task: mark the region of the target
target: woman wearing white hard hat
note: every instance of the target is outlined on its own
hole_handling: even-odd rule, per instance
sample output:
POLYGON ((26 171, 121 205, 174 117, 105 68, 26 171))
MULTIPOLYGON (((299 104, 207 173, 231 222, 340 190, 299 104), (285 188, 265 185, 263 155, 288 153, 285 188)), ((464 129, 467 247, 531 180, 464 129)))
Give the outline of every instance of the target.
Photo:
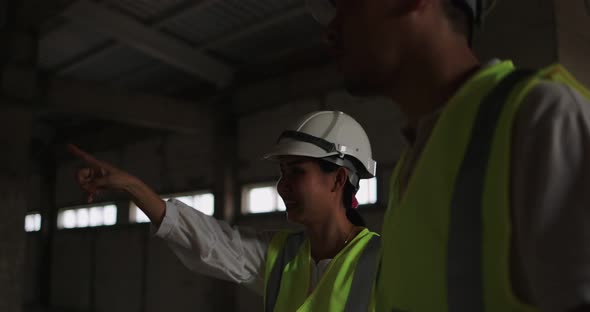
POLYGON ((69 150, 87 163, 88 167, 79 170, 77 181, 88 193, 91 201, 98 190, 120 190, 129 193, 134 201, 148 216, 157 230, 156 235, 166 240, 174 252, 187 267, 199 273, 243 284, 264 295, 265 311, 368 311, 376 268, 376 259, 380 242, 379 236, 365 228, 361 217, 355 209, 357 204, 354 197, 359 185, 359 180, 375 176, 376 163, 372 158, 370 143, 364 129, 351 117, 338 111, 321 111, 308 114, 281 134, 275 148, 264 157, 277 162, 282 170, 277 189, 287 208, 288 219, 305 227, 304 232, 261 232, 245 229, 233 229, 226 223, 205 215, 178 201, 172 200, 165 202, 144 183, 127 173, 95 158, 72 145, 69 150))

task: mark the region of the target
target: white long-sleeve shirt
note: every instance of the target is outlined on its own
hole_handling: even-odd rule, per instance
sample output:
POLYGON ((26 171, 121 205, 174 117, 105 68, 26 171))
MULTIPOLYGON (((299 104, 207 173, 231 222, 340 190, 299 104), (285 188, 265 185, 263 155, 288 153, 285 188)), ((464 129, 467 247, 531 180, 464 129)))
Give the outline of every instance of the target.
MULTIPOLYGON (((172 199, 166 202, 166 214, 160 226, 156 231, 155 235, 164 239, 176 255, 186 267, 195 272, 209 276, 242 284, 259 294, 263 295, 265 260, 268 244, 276 232, 270 231, 256 231, 250 228, 233 228, 226 223, 198 211, 180 201, 172 199)), ((315 262, 310 260, 312 269, 310 279, 310 290, 314 289, 332 260, 326 259, 315 262)))
POLYGON ((275 233, 270 231, 260 232, 245 228, 241 229, 233 228, 226 222, 218 220, 202 213, 178 200, 172 199, 166 202, 166 211, 164 219, 154 234, 165 240, 169 246, 185 266, 195 272, 209 276, 242 284, 260 294, 263 292, 265 259, 267 249, 270 241, 275 233))

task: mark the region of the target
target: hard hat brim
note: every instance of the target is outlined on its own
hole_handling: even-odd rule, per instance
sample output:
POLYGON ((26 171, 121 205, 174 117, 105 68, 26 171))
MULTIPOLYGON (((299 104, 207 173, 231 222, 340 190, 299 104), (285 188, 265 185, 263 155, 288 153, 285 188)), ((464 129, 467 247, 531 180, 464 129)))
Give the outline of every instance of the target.
MULTIPOLYGON (((327 152, 321 148, 311 143, 288 139, 284 139, 279 143, 268 153, 263 156, 263 159, 273 161, 279 161, 281 156, 296 156, 309 157, 319 159, 339 155, 339 152, 327 152)), ((370 160, 371 164, 368 168, 363 167, 356 170, 361 179, 368 179, 374 177, 376 174, 376 164, 374 160, 370 160)))
POLYGON ((322 158, 331 156, 339 154, 336 152, 328 153, 321 148, 313 144, 306 142, 299 141, 295 140, 285 139, 279 143, 268 153, 263 156, 264 159, 275 161, 278 161, 280 156, 301 156, 315 158, 322 158))

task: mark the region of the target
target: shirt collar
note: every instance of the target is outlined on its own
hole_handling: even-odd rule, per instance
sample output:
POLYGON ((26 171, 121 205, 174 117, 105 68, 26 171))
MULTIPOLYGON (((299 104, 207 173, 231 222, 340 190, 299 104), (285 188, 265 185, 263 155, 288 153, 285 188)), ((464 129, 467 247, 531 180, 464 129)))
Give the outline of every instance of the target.
MULTIPOLYGON (((425 130, 429 130, 438 118, 445 106, 443 106, 419 119, 415 128, 411 127, 407 124, 403 126, 400 131, 406 142, 411 146, 415 144, 417 139, 422 136, 425 130)), ((474 75, 483 70, 501 63, 501 60, 497 58, 493 58, 482 65, 478 71, 474 73, 474 75)))

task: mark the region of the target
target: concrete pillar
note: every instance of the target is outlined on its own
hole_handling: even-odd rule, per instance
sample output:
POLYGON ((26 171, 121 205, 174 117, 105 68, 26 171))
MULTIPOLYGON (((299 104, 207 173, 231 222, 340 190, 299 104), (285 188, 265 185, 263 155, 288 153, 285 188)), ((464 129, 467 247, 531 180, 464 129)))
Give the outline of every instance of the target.
POLYGON ((0 1, 0 43, 2 47, 0 54, 0 209, 0 311, 12 312, 22 310, 23 269, 25 246, 24 219, 29 203, 29 184, 31 173, 30 149, 33 117, 32 110, 37 100, 37 73, 35 65, 37 58, 37 41, 36 28, 32 17, 35 11, 30 5, 34 1, 0 1))
POLYGON ((30 110, 9 104, 7 99, 0 99, 0 123, 2 127, 0 131, 0 144, 2 151, 0 155, 0 269, 0 311, 10 312, 15 311, 21 311, 22 299, 24 252, 25 248, 24 218, 28 207, 28 198, 30 170, 29 151, 32 115, 30 110))
POLYGON ((51 300, 51 280, 52 278, 51 271, 53 257, 52 255, 54 238, 57 227, 56 185, 56 171, 57 169, 55 155, 53 148, 53 144, 43 144, 44 150, 40 156, 39 162, 40 180, 39 188, 41 193, 39 202, 42 206, 38 207, 42 217, 40 249, 38 254, 39 256, 39 300, 38 304, 42 307, 49 308, 51 300))
POLYGON ((214 146, 216 155, 214 164, 216 173, 214 182, 215 208, 214 214, 216 218, 225 220, 231 223, 236 216, 237 205, 239 201, 236 178, 237 167, 237 122, 231 113, 221 111, 217 111, 214 146))

